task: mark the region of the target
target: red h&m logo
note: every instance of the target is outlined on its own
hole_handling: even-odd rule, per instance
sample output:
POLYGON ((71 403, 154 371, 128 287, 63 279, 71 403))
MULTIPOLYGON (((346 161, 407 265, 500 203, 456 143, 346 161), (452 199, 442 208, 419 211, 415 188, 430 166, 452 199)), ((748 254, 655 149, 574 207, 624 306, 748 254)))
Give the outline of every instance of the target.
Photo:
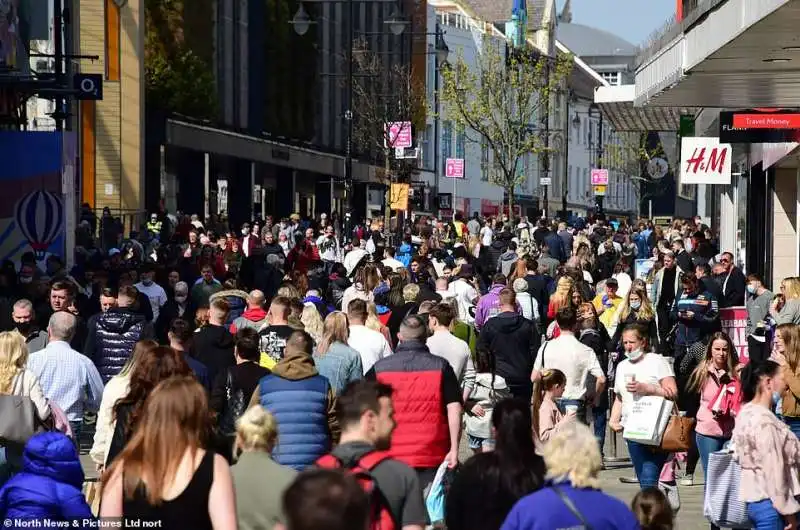
POLYGON ((707 147, 696 147, 693 151, 693 156, 686 161, 686 173, 695 173, 704 172, 708 173, 713 172, 723 173, 728 152, 728 147, 714 147, 709 149, 709 156, 707 162, 706 157, 707 147))

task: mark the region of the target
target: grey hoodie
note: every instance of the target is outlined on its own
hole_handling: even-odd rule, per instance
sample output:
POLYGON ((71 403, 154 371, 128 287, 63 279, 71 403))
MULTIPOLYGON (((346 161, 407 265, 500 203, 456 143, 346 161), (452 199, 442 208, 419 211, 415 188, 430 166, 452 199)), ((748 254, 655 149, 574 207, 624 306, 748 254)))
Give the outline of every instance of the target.
POLYGON ((497 271, 502 273, 503 275, 507 277, 510 275, 513 268, 518 259, 518 254, 514 251, 506 251, 499 257, 497 267, 497 271))

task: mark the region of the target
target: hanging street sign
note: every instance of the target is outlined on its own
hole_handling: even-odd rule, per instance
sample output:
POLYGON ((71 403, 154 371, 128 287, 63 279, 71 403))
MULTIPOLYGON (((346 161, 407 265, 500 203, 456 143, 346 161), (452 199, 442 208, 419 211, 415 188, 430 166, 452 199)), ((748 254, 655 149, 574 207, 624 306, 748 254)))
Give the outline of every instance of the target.
POLYGON ((683 137, 681 143, 680 184, 708 184, 727 185, 731 184, 732 162, 733 155, 731 144, 721 144, 718 137, 683 137))
POLYGON ((448 178, 465 179, 465 163, 464 159, 448 158, 445 164, 445 177, 448 178))
POLYGON ((595 197, 596 196, 605 196, 607 192, 607 185, 594 185, 593 187, 595 197))
POLYGON ((409 148, 413 147, 412 129, 412 125, 410 121, 403 121, 401 122, 392 122, 387 124, 386 126, 388 130, 388 140, 389 146, 393 149, 409 148))
POLYGON ((609 181, 609 174, 607 169, 591 169, 591 184, 594 186, 607 186, 609 181))

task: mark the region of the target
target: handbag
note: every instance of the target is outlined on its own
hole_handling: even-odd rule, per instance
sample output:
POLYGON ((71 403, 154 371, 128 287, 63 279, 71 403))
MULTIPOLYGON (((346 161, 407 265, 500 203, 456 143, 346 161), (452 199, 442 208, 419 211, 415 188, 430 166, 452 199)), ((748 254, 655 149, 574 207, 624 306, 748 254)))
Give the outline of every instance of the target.
POLYGON ((710 523, 719 527, 726 528, 741 529, 752 528, 752 524, 747 515, 746 503, 740 499, 739 488, 741 481, 741 468, 735 458, 735 450, 730 446, 720 451, 711 453, 708 460, 708 469, 705 481, 705 491, 703 507, 703 514, 710 523))
POLYGON ((665 452, 671 453, 688 451, 693 443, 693 435, 695 419, 679 415, 677 411, 677 406, 673 406, 669 420, 663 434, 659 448, 665 452))
POLYGON ((11 394, 0 395, 0 444, 5 445, 11 444, 24 445, 32 436, 46 429, 44 424, 39 420, 36 405, 29 396, 17 395, 21 386, 24 372, 20 372, 15 378, 11 394))
POLYGON ((234 388, 233 376, 230 368, 228 368, 226 378, 226 401, 224 410, 219 421, 219 429, 222 435, 233 436, 236 431, 236 422, 240 416, 244 413, 247 404, 243 392, 240 388, 234 388))

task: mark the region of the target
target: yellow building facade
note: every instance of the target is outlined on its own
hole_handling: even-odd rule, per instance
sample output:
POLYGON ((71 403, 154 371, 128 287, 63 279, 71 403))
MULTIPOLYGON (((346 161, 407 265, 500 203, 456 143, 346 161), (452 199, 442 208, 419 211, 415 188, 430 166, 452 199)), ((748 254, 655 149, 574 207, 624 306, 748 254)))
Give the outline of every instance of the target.
POLYGON ((75 21, 77 54, 100 57, 97 61, 83 59, 79 61, 81 73, 103 74, 103 99, 98 101, 81 101, 78 106, 78 129, 80 134, 81 180, 81 200, 97 209, 108 207, 116 214, 132 214, 143 209, 144 201, 144 0, 79 0, 75 21))

